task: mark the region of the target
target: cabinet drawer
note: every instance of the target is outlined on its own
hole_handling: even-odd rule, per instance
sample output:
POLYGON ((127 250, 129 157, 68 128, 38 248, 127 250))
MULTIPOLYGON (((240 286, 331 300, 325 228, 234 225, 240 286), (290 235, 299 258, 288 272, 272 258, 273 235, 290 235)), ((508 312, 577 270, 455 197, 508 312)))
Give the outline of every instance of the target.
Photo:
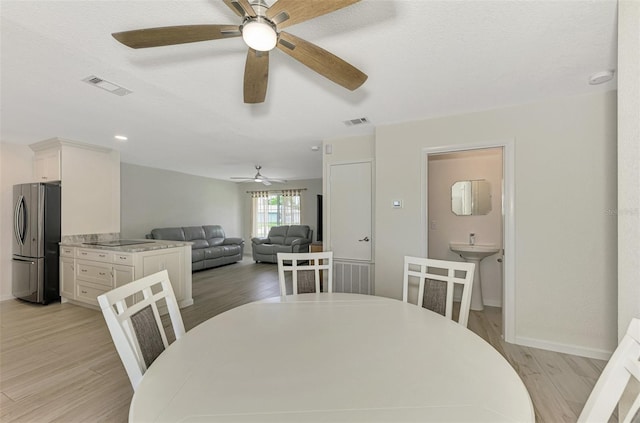
POLYGON ((76 275, 78 282, 83 281, 87 281, 105 286, 110 289, 112 288, 112 284, 111 265, 103 265, 97 262, 87 262, 78 260, 76 264, 76 275))
POLYGON ((115 264, 130 265, 133 263, 133 257, 131 254, 115 252, 114 255, 114 259, 113 261, 115 264))
POLYGON ((105 262, 111 262, 113 259, 113 252, 105 251, 101 250, 81 249, 76 249, 76 257, 79 258, 98 261, 105 262))
POLYGON ((100 306, 99 305, 96 297, 110 290, 108 289, 102 289, 88 284, 78 283, 76 286, 76 300, 88 303, 96 306, 100 306))
POLYGON ((64 247, 60 247, 60 256, 65 257, 73 257, 74 255, 74 248, 72 247, 66 247, 62 246, 64 247))

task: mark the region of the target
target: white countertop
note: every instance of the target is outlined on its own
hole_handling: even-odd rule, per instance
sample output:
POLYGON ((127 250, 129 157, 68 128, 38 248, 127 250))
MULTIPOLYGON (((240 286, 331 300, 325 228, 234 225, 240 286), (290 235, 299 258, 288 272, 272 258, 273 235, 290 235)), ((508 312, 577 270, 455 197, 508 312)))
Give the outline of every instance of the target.
POLYGON ((494 348, 469 330, 444 317, 418 306, 387 298, 363 295, 332 293, 277 297, 239 307, 216 316, 194 328, 160 355, 145 374, 133 397, 129 418, 130 422, 299 422, 333 421, 534 422, 534 413, 529 394, 516 372, 494 348))
POLYGON ((154 250, 188 246, 192 245, 192 242, 182 241, 156 240, 150 239, 127 239, 127 241, 137 241, 145 243, 122 246, 114 246, 92 245, 80 242, 61 242, 60 247, 71 247, 89 249, 96 249, 123 252, 134 253, 154 250))

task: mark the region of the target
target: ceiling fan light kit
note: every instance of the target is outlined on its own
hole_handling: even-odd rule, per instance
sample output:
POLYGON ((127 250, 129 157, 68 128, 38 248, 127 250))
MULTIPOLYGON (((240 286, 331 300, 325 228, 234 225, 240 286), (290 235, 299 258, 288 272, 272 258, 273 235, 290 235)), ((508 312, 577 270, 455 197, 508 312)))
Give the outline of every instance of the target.
POLYGON ((257 51, 267 52, 273 50, 276 46, 278 37, 276 31, 275 26, 267 20, 260 17, 250 18, 242 27, 242 37, 247 46, 257 51))
POLYGON ((314 44, 281 30, 281 29, 344 8, 361 0, 328 0, 322 1, 278 0, 269 7, 263 0, 257 0, 251 3, 247 0, 221 0, 243 20, 241 25, 220 25, 212 24, 163 27, 126 31, 111 34, 115 39, 126 46, 137 49, 222 39, 242 36, 249 49, 245 66, 244 83, 244 103, 261 103, 265 100, 267 88, 269 63, 269 52, 276 48, 328 79, 352 91, 358 88, 367 80, 368 76, 347 62, 314 44))

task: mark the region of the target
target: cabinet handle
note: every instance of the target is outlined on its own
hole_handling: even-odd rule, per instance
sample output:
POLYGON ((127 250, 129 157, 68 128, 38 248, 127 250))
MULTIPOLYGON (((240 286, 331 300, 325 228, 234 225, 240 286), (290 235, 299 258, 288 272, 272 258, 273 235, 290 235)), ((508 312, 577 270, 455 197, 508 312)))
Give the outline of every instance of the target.
POLYGON ((86 273, 88 271, 85 269, 81 269, 81 273, 82 272, 86 273))
POLYGON ((99 275, 104 276, 107 274, 104 272, 99 272, 99 275))
POLYGON ((87 291, 83 290, 81 290, 81 293, 85 294, 89 293, 87 291))
POLYGON ((120 256, 118 257, 122 260, 124 260, 128 257, 124 256, 120 256))
POLYGON ((99 257, 103 258, 107 256, 104 254, 99 254, 99 257))
POLYGON ((85 252, 81 252, 81 256, 82 255, 86 256, 88 254, 85 252))

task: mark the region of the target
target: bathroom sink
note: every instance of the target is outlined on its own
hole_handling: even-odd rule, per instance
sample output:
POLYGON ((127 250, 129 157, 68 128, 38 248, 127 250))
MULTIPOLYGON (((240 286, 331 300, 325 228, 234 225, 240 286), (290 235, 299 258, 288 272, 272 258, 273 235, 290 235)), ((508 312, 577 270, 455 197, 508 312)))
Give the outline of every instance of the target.
POLYGON ((480 244, 471 245, 462 243, 450 243, 450 250, 459 254, 463 258, 467 260, 480 260, 490 255, 497 253, 500 250, 497 246, 489 244, 484 245, 480 244))

